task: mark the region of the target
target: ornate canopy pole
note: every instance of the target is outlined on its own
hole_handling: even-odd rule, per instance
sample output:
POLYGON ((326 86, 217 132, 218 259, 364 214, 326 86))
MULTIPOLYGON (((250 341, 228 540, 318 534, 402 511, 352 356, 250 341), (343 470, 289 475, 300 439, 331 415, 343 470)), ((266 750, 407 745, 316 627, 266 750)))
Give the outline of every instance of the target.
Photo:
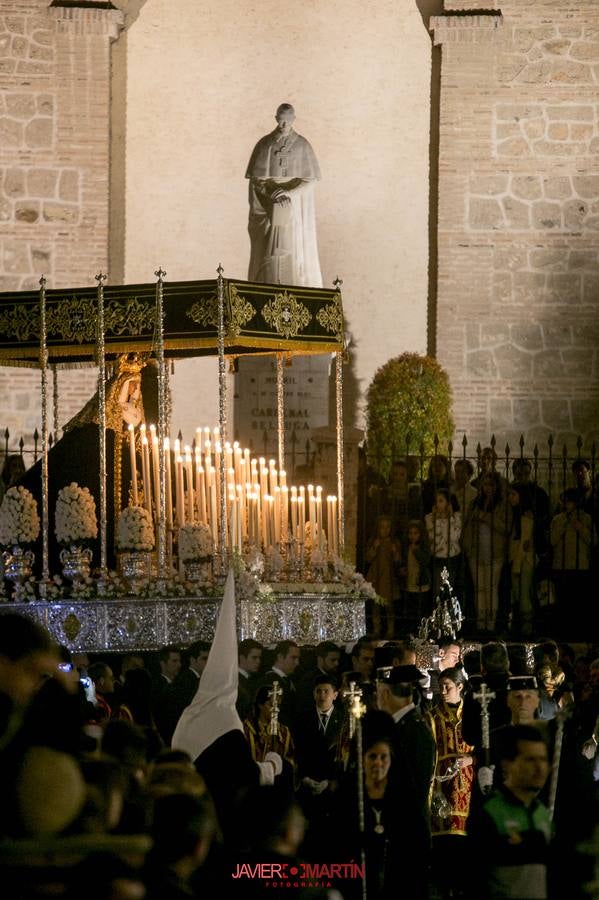
POLYGON ((220 263, 217 270, 218 332, 219 410, 219 431, 221 447, 219 476, 220 492, 220 547, 221 575, 226 574, 227 564, 227 530, 225 449, 227 418, 227 395, 225 345, 225 284, 223 276, 223 268, 220 263))
POLYGON ((164 443, 167 430, 166 380, 164 350, 164 305, 163 286, 166 272, 160 268, 154 273, 158 280, 156 286, 156 321, 155 325, 156 343, 156 353, 158 365, 158 437, 159 459, 159 489, 157 566, 159 583, 164 583, 166 575, 166 464, 164 443))
MULTIPOLYGON (((344 351, 336 351, 336 368, 335 372, 336 394, 336 434, 337 456, 337 478, 338 512, 339 557, 343 557, 345 540, 344 527, 344 450, 343 427, 343 359, 344 351)), ((343 281, 337 277, 334 282, 334 286, 339 294, 343 281)))
POLYGON ((53 429, 52 427, 55 442, 59 439, 58 435, 59 429, 59 406, 58 383, 58 374, 57 367, 54 363, 52 367, 53 387, 53 429))
POLYGON ((96 351, 98 367, 99 458, 100 469, 99 473, 100 477, 100 576, 97 583, 98 594, 102 595, 105 591, 108 573, 107 562, 107 499, 106 446, 106 372, 105 347, 104 294, 104 284, 107 279, 107 274, 100 273, 94 277, 98 283, 97 292, 97 330, 96 351))
POLYGON ((349 689, 343 690, 343 698, 348 702, 349 720, 349 735, 351 740, 355 733, 356 743, 357 795, 358 801, 358 811, 361 851, 361 862, 364 873, 362 881, 362 900, 367 900, 365 844, 365 812, 364 789, 363 752, 362 727, 361 719, 366 711, 366 707, 362 702, 362 690, 359 685, 352 681, 349 685, 349 689))
POLYGON ((277 353, 276 358, 277 390, 277 418, 278 440, 278 460, 279 472, 285 470, 285 425, 284 416, 285 412, 284 399, 284 362, 282 353, 277 353))
POLYGON ((49 475, 48 466, 48 363, 47 336, 46 307, 46 278, 42 275, 39 282, 40 286, 40 351, 42 422, 42 570, 39 588, 40 597, 47 599, 47 587, 50 583, 49 562, 49 517, 48 484, 49 475))

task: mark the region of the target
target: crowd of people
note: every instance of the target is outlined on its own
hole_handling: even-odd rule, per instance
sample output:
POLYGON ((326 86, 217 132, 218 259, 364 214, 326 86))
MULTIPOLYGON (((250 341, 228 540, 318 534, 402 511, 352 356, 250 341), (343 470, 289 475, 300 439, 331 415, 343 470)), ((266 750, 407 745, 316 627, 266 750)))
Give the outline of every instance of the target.
POLYGON ((286 639, 270 649, 249 638, 236 647, 238 738, 230 747, 220 738, 199 757, 181 750, 177 737, 183 714, 191 709, 215 659, 210 644, 199 641, 184 649, 168 645, 158 652, 91 658, 59 647, 31 620, 7 613, 0 632, 0 745, 2 789, 0 856, 4 883, 16 883, 13 898, 190 898, 230 891, 246 897, 287 892, 339 900, 363 897, 363 877, 371 900, 431 900, 503 898, 581 898, 593 875, 593 858, 581 853, 597 819, 599 715, 599 658, 577 657, 572 647, 549 641, 535 645, 531 661, 526 646, 493 641, 465 653, 456 638, 440 640, 433 668, 417 668, 417 645, 408 637, 383 643, 366 634, 347 648, 329 640, 310 648, 286 639), (481 697, 489 698, 487 729, 481 697), (352 716, 358 692, 362 716, 352 716))
POLYGON ((469 459, 459 458, 452 462, 440 453, 431 458, 427 477, 419 479, 409 460, 394 463, 390 485, 372 483, 362 512, 371 534, 364 553, 365 573, 384 602, 372 607, 372 630, 379 636, 391 637, 397 632, 417 628, 422 618, 429 615, 439 591, 441 572, 447 569, 452 586, 463 601, 470 633, 505 633, 517 638, 544 631, 564 634, 564 626, 576 640, 599 622, 594 595, 598 562, 599 493, 592 463, 579 456, 552 482, 559 485, 559 496, 553 501, 539 482, 539 470, 525 457, 517 457, 503 469, 492 447, 482 449, 476 470, 469 459))

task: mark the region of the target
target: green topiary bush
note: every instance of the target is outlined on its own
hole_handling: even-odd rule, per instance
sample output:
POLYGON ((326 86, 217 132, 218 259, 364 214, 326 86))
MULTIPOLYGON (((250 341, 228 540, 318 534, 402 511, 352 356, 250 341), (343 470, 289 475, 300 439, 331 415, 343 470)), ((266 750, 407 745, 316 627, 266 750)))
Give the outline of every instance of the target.
POLYGON ((389 479, 393 461, 404 456, 409 443, 410 453, 419 453, 422 444, 425 456, 434 453, 434 436, 437 435, 441 446, 452 438, 454 427, 451 410, 451 391, 447 374, 435 359, 413 353, 405 353, 390 360, 377 370, 367 392, 367 452, 369 465, 385 479, 389 479))

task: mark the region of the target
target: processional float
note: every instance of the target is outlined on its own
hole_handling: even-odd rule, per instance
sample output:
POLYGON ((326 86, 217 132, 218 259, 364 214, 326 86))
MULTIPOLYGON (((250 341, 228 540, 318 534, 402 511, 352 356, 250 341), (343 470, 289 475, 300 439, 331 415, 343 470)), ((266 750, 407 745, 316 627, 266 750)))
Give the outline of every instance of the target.
MULTIPOLYGON (((168 283, 163 269, 155 271, 156 283, 119 286, 107 285, 105 274, 96 275, 97 287, 60 290, 48 289, 42 276, 39 291, 0 295, 0 365, 39 368, 41 373, 42 439, 42 556, 39 597, 46 600, 51 585, 48 546, 49 513, 48 500, 49 405, 48 372, 56 369, 97 365, 100 470, 99 511, 100 560, 97 596, 103 595, 108 576, 106 530, 106 366, 123 354, 139 353, 155 360, 158 376, 158 407, 157 440, 159 463, 156 542, 157 586, 165 585, 169 571, 167 520, 167 364, 174 360, 200 356, 218 356, 219 436, 223 449, 227 438, 227 361, 246 355, 276 354, 278 463, 281 471, 285 465, 285 407, 284 366, 293 356, 322 353, 335 355, 337 466, 337 499, 333 510, 336 553, 342 558, 344 547, 343 361, 345 351, 341 283, 338 279, 333 290, 261 284, 225 279, 220 265, 215 280, 168 283)), ((227 539, 227 478, 225 452, 221 452, 218 471, 219 568, 222 576, 228 566, 227 539)))

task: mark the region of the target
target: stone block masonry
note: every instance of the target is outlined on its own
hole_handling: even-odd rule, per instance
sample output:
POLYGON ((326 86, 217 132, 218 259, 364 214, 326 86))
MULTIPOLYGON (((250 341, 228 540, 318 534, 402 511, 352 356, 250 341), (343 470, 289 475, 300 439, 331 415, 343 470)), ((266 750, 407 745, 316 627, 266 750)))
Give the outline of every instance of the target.
MULTIPOLYGON (((50 8, 49 0, 0 0, 0 292, 36 289, 43 273, 50 287, 90 286, 96 273, 108 269, 110 44, 118 35, 123 15, 117 10, 85 8, 50 8)), ((0 377, 0 426, 27 440, 39 421, 39 373, 2 369, 0 377), (11 386, 18 386, 18 400, 11 386)), ((93 392, 94 373, 61 374, 61 404, 63 425, 93 392)))
POLYGON ((543 439, 550 432, 574 449, 577 433, 583 436, 587 450, 599 436, 599 228, 599 4, 578 1, 508 0, 501 3, 445 3, 446 15, 433 19, 435 41, 443 46, 440 145, 438 355, 451 377, 457 427, 471 438, 487 442, 493 432, 514 443, 522 431, 531 439, 543 439))

